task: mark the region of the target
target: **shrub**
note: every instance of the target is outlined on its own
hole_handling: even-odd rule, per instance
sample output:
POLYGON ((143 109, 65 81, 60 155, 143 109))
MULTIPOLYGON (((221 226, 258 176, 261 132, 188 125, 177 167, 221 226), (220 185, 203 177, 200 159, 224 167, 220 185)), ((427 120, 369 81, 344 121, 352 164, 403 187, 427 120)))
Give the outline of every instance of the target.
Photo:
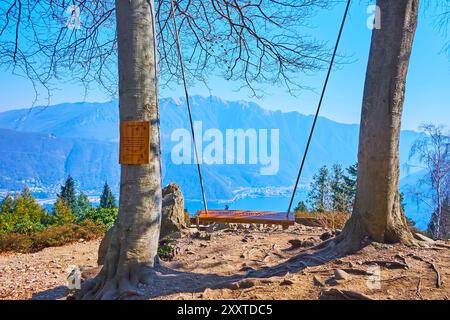
POLYGON ((108 230, 113 226, 115 221, 118 214, 118 209, 116 208, 102 208, 98 207, 100 208, 92 208, 85 213, 83 217, 83 220, 87 219, 95 223, 102 225, 108 230))
POLYGON ((310 225, 313 225, 335 230, 336 229, 342 229, 347 221, 350 217, 350 214, 342 212, 312 212, 308 213, 302 212, 296 212, 296 218, 307 220, 313 220, 313 223, 310 225))
POLYGON ((47 247, 62 246, 82 239, 87 240, 91 240, 100 238, 104 235, 105 229, 104 227, 88 220, 87 220, 79 224, 69 224, 58 226, 51 226, 44 230, 31 235, 12 233, 4 233, 0 234, 0 252, 12 251, 25 253, 36 252, 47 247))
POLYGON ((187 209, 184 209, 184 220, 187 226, 190 226, 191 224, 191 217, 187 209))
POLYGON ((35 232, 42 231, 49 219, 47 211, 41 208, 34 197, 31 194, 29 189, 25 187, 22 192, 15 194, 13 198, 9 193, 3 200, 0 207, 0 233, 10 233, 10 232, 22 234, 31 234, 35 232))

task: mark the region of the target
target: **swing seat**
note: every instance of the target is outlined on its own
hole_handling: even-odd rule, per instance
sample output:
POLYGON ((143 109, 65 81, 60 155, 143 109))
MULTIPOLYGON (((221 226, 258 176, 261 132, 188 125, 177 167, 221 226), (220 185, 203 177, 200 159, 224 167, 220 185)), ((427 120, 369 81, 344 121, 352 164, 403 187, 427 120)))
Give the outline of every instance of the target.
POLYGON ((197 211, 197 215, 199 222, 207 222, 230 223, 247 223, 262 224, 277 225, 290 226, 295 224, 295 218, 293 214, 287 215, 287 212, 267 211, 239 210, 208 210, 207 212, 204 210, 197 211))

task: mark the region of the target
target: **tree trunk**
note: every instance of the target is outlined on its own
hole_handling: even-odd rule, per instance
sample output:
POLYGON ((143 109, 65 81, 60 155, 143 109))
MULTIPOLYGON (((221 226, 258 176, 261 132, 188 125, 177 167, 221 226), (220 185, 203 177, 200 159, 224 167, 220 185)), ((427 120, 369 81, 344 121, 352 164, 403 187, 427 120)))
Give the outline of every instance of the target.
POLYGON ((370 53, 367 69, 362 109, 359 143, 357 189, 355 206, 352 215, 339 239, 345 250, 352 251, 360 248, 364 239, 385 243, 410 243, 414 241, 401 211, 399 197, 399 141, 407 71, 417 23, 418 7, 418 0, 377 0, 381 13, 381 29, 373 29, 370 53))
POLYGON ((150 141, 149 164, 139 165, 121 165, 121 174, 119 212, 104 265, 100 273, 93 281, 87 282, 81 291, 81 297, 87 299, 118 299, 126 296, 138 294, 137 287, 140 282, 148 283, 157 252, 160 228, 162 195, 161 184, 159 116, 157 96, 156 58, 154 16, 154 0, 116 0, 116 12, 118 43, 119 95, 120 120, 150 121, 150 141))

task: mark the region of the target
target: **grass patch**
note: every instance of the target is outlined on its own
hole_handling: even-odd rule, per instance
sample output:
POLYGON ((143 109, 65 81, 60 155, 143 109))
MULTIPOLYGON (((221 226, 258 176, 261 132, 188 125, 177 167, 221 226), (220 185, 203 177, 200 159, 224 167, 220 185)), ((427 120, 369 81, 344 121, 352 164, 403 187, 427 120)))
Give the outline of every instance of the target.
POLYGON ((97 239, 103 237, 105 231, 105 227, 88 220, 86 220, 79 224, 67 224, 59 226, 51 226, 44 230, 30 235, 13 233, 0 233, 0 252, 14 252, 29 253, 36 252, 48 247, 62 246, 80 240, 80 239, 89 240, 97 239))

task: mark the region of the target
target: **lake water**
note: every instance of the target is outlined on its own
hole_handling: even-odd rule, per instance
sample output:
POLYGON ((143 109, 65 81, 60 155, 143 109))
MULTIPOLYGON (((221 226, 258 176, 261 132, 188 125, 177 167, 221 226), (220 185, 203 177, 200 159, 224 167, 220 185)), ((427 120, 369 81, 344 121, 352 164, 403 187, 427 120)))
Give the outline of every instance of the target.
MULTIPOLYGON (((286 196, 274 196, 272 197, 250 198, 245 198, 236 200, 231 202, 221 201, 207 201, 208 209, 224 209, 227 204, 230 210, 252 210, 275 211, 287 211, 289 204, 290 198, 286 196)), ((185 200, 185 208, 189 211, 190 215, 194 215, 197 211, 203 209, 203 202, 199 201, 185 200)), ((293 207, 295 207, 300 200, 301 195, 297 195, 293 207)))

